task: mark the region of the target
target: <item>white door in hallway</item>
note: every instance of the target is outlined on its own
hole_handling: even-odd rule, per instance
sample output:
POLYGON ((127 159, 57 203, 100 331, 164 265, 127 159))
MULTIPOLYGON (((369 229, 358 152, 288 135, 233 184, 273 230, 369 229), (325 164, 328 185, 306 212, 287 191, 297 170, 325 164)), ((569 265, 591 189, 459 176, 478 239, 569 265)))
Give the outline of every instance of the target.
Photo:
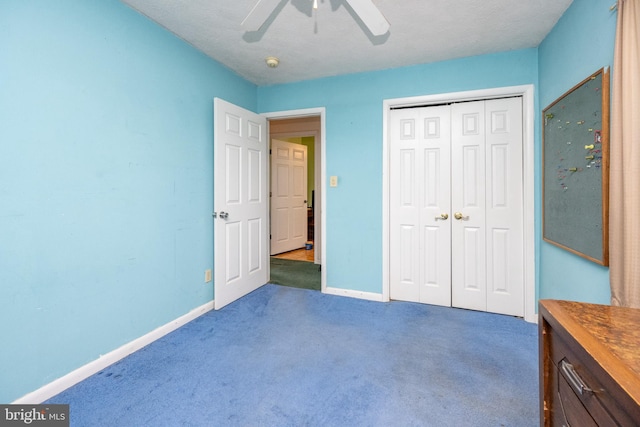
POLYGON ((272 139, 271 144, 271 227, 271 255, 277 254, 304 247, 307 240, 307 230, 307 147, 303 145, 272 139))
POLYGON ((214 261, 215 275, 214 290, 215 308, 219 309, 263 285, 268 282, 268 227, 267 160, 268 153, 267 134, 267 123, 266 118, 217 98, 214 101, 214 261))
POLYGON ((390 298, 423 302, 519 316, 524 315, 524 271, 522 147, 522 106, 520 97, 460 103, 445 106, 392 110, 390 118, 391 145, 390 160, 390 298), (435 135, 436 128, 438 135, 448 135, 449 139, 438 142, 436 157, 433 143, 428 136, 435 135), (442 293, 426 292, 437 288, 442 293), (427 207, 436 207, 436 211, 428 211, 427 207), (449 272, 449 277, 442 271, 443 267, 449 272))

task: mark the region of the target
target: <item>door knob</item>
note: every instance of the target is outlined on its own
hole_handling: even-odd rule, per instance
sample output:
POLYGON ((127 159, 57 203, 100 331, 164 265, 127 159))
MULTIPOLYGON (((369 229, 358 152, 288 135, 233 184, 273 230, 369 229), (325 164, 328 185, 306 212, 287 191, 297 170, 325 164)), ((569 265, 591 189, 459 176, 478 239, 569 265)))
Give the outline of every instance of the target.
POLYGON ((223 219, 227 219, 229 214, 228 212, 221 211, 219 215, 220 218, 223 219))
POLYGON ((447 213, 443 213, 439 216, 435 217, 436 222, 438 220, 447 220, 449 216, 448 215, 447 213))
POLYGON ((455 219, 458 220, 466 220, 470 217, 467 216, 464 216, 461 212, 456 212, 454 215, 455 219))

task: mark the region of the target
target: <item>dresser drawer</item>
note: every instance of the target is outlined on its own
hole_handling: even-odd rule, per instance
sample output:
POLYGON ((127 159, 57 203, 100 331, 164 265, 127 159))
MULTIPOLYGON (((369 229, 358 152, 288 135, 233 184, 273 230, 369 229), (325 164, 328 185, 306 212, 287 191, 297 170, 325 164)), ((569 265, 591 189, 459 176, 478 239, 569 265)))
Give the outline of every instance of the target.
MULTIPOLYGON (((565 385, 572 391, 598 425, 605 426, 618 425, 609 414, 610 409, 613 413, 618 411, 617 404, 608 391, 612 384, 606 384, 608 376, 586 355, 577 355, 558 333, 552 333, 552 359, 558 373, 558 383, 565 385)), ((564 388, 566 397, 567 387, 564 388)))
POLYGON ((561 371, 557 371, 557 397, 554 416, 555 425, 560 426, 598 427, 598 424, 592 417, 570 385, 560 372, 561 371))

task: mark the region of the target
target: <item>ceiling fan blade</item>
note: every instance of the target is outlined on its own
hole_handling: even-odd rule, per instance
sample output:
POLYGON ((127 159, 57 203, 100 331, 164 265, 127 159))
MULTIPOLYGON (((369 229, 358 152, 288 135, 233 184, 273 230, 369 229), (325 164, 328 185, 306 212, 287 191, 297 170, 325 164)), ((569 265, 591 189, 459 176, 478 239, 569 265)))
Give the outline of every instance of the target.
POLYGON ((389 23, 376 6, 375 6, 371 0, 345 0, 371 32, 375 36, 379 36, 388 32, 390 26, 389 23))
POLYGON ((247 31, 258 31, 266 21, 281 3, 288 0, 259 0, 244 20, 242 21, 241 26, 247 31))

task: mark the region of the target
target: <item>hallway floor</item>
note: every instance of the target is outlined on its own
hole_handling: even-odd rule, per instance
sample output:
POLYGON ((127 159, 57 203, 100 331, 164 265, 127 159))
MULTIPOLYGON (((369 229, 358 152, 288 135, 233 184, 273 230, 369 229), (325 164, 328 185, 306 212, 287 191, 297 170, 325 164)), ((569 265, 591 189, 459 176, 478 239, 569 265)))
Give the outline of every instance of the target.
POLYGON ((314 262, 314 249, 306 250, 305 248, 301 248, 292 251, 286 252, 272 256, 275 258, 285 259, 290 260, 301 261, 314 262))

